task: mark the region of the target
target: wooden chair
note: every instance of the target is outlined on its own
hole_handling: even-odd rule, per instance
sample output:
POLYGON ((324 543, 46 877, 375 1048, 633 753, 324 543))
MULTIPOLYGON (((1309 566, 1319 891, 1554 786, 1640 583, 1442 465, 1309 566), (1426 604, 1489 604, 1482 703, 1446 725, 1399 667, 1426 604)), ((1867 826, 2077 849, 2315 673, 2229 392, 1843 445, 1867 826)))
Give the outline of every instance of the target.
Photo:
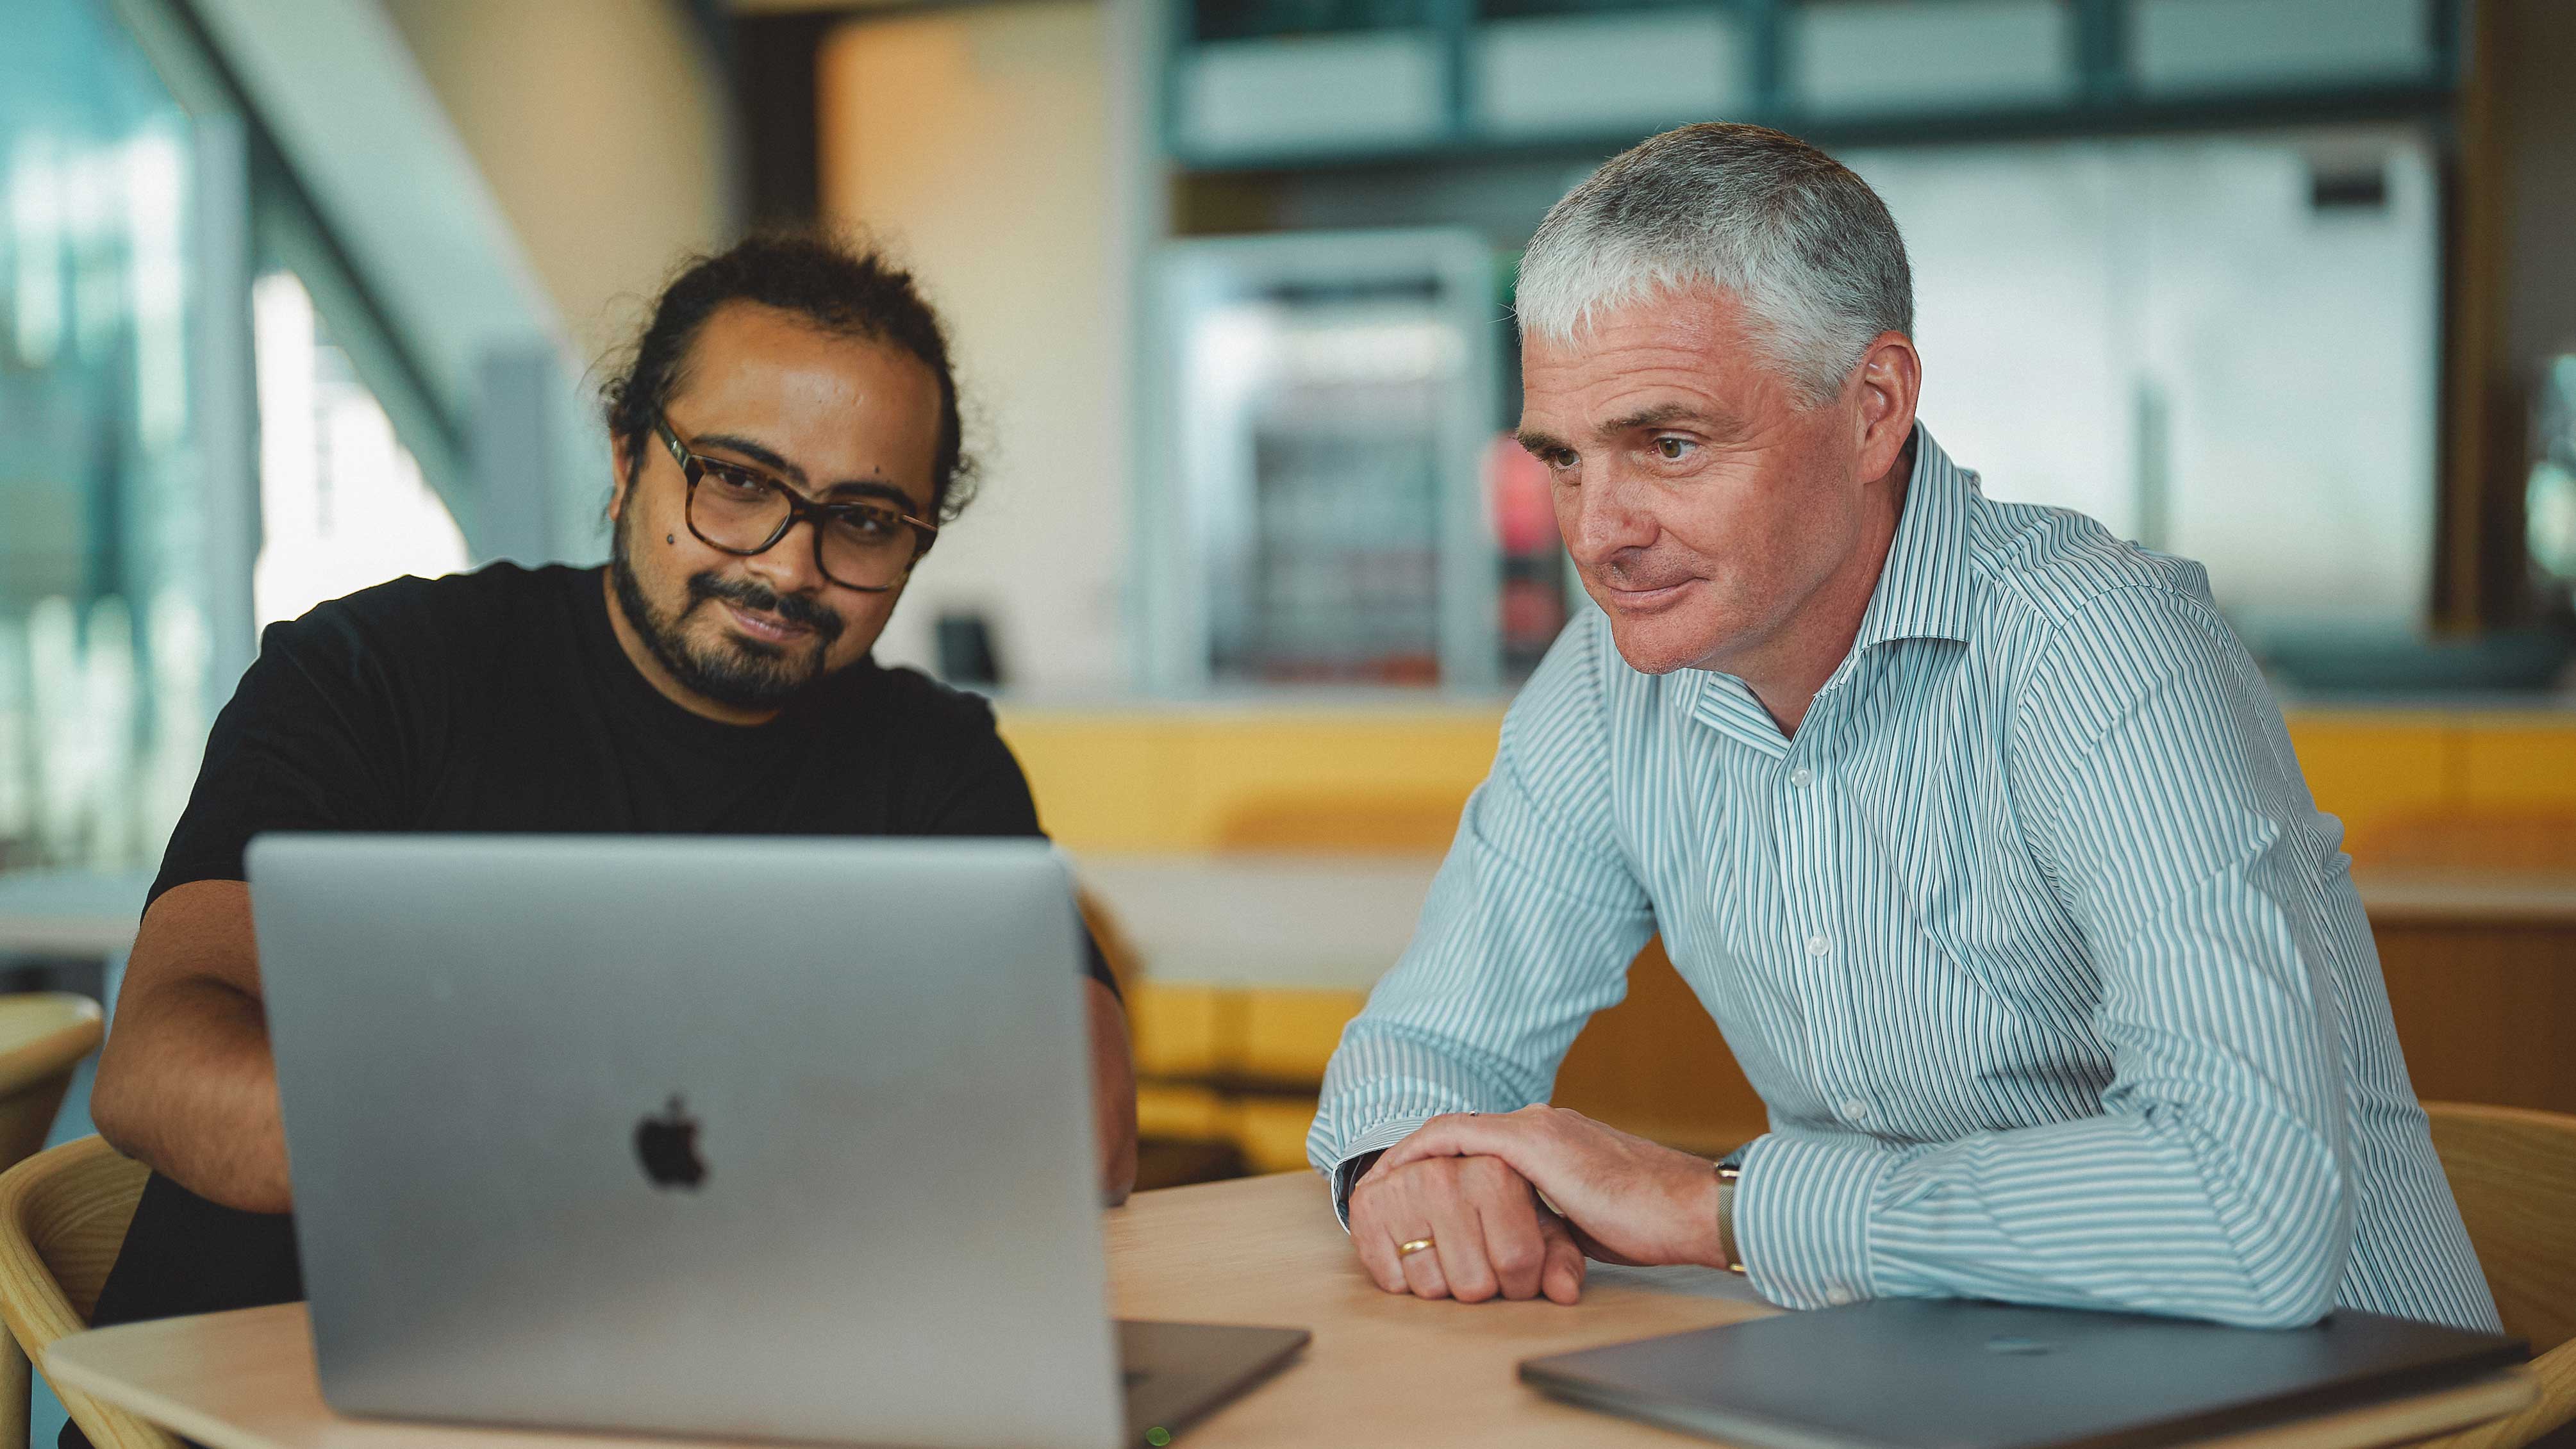
POLYGON ((2576 1420, 2576 1117, 2521 1108, 2428 1102, 2432 1137, 2508 1332, 2529 1339, 2534 1355, 2530 1368, 2541 1384, 2540 1402, 2517 1415, 2427 1442, 2418 1449, 2517 1449, 2576 1420))
MULTIPOLYGON (((0 1311, 11 1336, 0 1374, 0 1449, 14 1449, 27 1443, 29 1367, 55 1339, 83 1330, 121 1245, 149 1172, 143 1165, 121 1156, 100 1137, 91 1136, 42 1152, 0 1175, 0 1311)), ((178 1438, 73 1389, 54 1386, 68 1413, 98 1449, 181 1449, 178 1438)))
POLYGON ((104 1035, 100 1005, 86 997, 72 993, 44 992, 0 997, 0 1171, 27 1159, 43 1145, 79 1062, 97 1049, 104 1035))
MULTIPOLYGON (((45 1142, 78 1063, 97 1049, 104 1034, 100 1005, 86 997, 70 993, 32 993, 0 997, 0 1170, 30 1159, 45 1142)), ((0 1345, 0 1449, 11 1449, 25 1442, 27 1431, 28 1367, 15 1345, 0 1345)))

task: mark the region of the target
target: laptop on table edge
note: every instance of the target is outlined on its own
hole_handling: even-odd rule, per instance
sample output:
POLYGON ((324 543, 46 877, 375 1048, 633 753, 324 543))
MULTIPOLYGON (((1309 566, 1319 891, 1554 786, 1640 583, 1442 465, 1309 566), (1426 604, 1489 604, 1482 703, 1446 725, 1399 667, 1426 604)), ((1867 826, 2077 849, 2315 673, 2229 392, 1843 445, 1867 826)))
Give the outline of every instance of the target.
POLYGON ((252 843, 248 869, 322 1389, 334 1408, 354 1414, 731 1438, 1085 1448, 1156 1443, 1291 1361, 1309 1335, 1284 1329, 1108 1321, 1077 920, 1067 869, 1043 841, 798 838, 268 835, 252 843))

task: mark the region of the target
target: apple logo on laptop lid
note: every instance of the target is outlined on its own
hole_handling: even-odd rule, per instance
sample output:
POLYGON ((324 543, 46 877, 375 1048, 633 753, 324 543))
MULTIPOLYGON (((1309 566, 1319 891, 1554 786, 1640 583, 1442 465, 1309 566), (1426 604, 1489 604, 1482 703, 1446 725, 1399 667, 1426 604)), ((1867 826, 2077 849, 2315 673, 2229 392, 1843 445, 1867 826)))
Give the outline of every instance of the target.
POLYGON ((698 1121, 687 1114, 682 1097, 674 1093, 662 1114, 643 1118, 634 1134, 635 1149, 648 1179, 658 1188, 698 1189, 707 1176, 707 1169, 697 1150, 698 1121))

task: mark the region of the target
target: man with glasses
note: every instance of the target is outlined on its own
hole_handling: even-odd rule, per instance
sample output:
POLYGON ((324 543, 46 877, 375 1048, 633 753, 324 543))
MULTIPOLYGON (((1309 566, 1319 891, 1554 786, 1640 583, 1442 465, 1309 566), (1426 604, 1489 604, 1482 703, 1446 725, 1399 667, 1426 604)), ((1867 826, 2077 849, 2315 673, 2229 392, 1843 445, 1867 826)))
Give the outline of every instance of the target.
MULTIPOLYGON (((108 1140, 155 1169, 97 1311, 103 1323, 300 1298, 289 1218, 289 1183, 242 861, 248 839, 269 830, 1032 836, 1039 830, 1027 784, 981 700, 869 658, 905 582, 969 493, 954 380, 940 323, 901 270, 817 239, 768 237, 694 263, 669 286, 605 405, 617 466, 606 568, 492 566, 470 575, 382 584, 275 626, 212 733, 200 779, 150 895, 95 1088, 92 1113, 108 1140)), ((1135 1132, 1132 1071, 1121 1007, 1095 951, 1088 991, 1103 1195, 1116 1201, 1133 1183, 1135 1132)))

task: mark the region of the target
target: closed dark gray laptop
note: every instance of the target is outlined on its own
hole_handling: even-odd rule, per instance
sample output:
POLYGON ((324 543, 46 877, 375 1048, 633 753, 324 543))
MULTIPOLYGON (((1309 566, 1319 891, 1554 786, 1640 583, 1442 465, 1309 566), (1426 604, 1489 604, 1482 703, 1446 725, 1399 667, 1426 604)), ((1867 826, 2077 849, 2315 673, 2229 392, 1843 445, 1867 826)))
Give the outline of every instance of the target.
POLYGON ((1110 1324, 1099 1217, 1078 933, 1066 869, 1042 841, 284 835, 253 842, 249 875, 322 1387, 336 1409, 363 1414, 741 1438, 1107 1449, 1193 1418, 1288 1361, 1304 1331, 1110 1324))
POLYGON ((1520 1376, 1543 1391, 1574 1403, 1762 1449, 2136 1449, 2227 1433, 2457 1382, 2525 1359, 2525 1344, 2504 1337, 2346 1310, 2311 1328, 2277 1331, 2242 1329, 2177 1319, 1943 1300, 1891 1299, 1767 1318, 1526 1361, 1520 1376))

